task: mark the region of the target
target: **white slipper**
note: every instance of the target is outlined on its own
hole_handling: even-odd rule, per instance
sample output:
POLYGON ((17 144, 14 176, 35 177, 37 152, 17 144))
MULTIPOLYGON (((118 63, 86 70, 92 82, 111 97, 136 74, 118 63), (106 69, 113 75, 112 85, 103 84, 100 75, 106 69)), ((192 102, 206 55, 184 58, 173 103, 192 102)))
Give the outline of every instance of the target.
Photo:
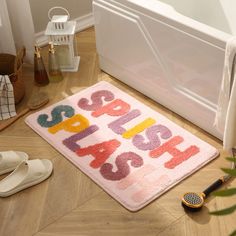
POLYGON ((5 152, 0 152, 0 175, 3 174, 7 173, 13 170, 23 161, 28 160, 29 157, 28 156, 25 152, 13 151, 3 151, 5 152))
POLYGON ((0 197, 6 197, 18 192, 26 188, 30 187, 39 183, 46 179, 51 175, 53 168, 52 162, 49 160, 45 159, 39 160, 41 159, 38 159, 34 160, 28 160, 24 161, 9 175, 1 181, 0 182, 0 197))

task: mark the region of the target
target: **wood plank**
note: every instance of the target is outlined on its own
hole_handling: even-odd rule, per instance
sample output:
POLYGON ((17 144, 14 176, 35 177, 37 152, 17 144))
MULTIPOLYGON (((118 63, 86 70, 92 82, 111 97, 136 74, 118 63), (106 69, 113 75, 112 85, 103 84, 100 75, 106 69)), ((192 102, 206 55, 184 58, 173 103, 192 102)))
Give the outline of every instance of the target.
POLYGON ((70 213, 60 219, 44 229, 35 236, 52 235, 99 235, 108 236, 112 235, 117 236, 123 235, 126 236, 134 235, 138 236, 149 235, 156 235, 172 222, 177 220, 157 204, 151 204, 138 212, 130 212, 124 208, 107 194, 105 193, 100 193, 99 195, 74 210, 70 213))

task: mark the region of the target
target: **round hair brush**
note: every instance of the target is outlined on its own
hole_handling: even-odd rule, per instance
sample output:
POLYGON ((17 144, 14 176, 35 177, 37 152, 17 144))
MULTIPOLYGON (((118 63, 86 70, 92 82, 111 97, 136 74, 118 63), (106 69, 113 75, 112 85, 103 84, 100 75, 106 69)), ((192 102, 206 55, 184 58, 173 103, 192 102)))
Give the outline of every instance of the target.
POLYGON ((228 175, 226 175, 217 180, 201 193, 189 192, 185 193, 182 198, 182 205, 185 209, 194 212, 192 211, 197 211, 201 209, 203 205, 205 200, 211 192, 212 192, 218 188, 224 183, 230 179, 232 177, 228 175))

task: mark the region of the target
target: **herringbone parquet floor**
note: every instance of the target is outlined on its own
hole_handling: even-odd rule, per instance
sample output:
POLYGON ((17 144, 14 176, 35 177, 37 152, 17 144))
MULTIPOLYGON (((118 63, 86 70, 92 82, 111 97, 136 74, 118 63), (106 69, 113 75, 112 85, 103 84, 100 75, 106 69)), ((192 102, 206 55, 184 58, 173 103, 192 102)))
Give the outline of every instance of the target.
MULTIPOLYGON (((25 108, 30 95, 37 90, 47 90, 50 96, 50 105, 83 89, 101 80, 106 80, 130 94, 155 110, 163 114, 173 121, 220 150, 221 154, 218 158, 179 184, 138 212, 132 213, 125 209, 45 141, 24 123, 24 118, 20 119, 11 126, 0 133, 0 151, 11 150, 27 151, 31 159, 38 158, 46 158, 52 160, 54 167, 53 175, 49 179, 38 185, 27 189, 7 198, 0 198, 0 236, 26 236, 30 235, 45 236, 62 236, 66 235, 73 236, 78 235, 117 236, 145 236, 191 236, 195 235, 208 236, 226 236, 236 228, 236 213, 220 217, 208 215, 210 211, 233 205, 236 201, 235 197, 220 198, 210 197, 201 211, 197 213, 187 214, 180 205, 180 197, 187 191, 201 191, 223 174, 219 167, 228 167, 228 162, 223 158, 228 155, 222 151, 222 143, 218 140, 184 119, 100 70, 96 50, 94 29, 91 28, 77 34, 78 49, 81 59, 79 71, 75 73, 64 73, 64 80, 56 84, 50 84, 45 87, 38 88, 33 85, 33 65, 24 64, 24 76, 26 87, 26 96, 17 109, 19 111, 25 108)), ((236 186, 236 179, 227 185, 227 187, 236 186)), ((44 52, 45 64, 47 52, 45 47, 44 52)))

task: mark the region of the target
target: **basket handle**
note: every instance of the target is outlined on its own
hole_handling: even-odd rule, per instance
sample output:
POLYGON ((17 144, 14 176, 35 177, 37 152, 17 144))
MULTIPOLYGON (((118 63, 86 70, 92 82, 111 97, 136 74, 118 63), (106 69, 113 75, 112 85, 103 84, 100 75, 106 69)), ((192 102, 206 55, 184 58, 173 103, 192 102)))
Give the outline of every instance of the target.
POLYGON ((17 71, 21 66, 23 64, 23 60, 26 54, 26 50, 25 47, 22 47, 17 53, 15 58, 14 67, 14 72, 18 72, 17 71))
POLYGON ((52 17, 51 16, 51 12, 56 9, 60 9, 65 11, 68 16, 68 21, 70 19, 70 15, 67 9, 64 8, 60 6, 54 6, 56 7, 51 7, 53 8, 49 9, 48 13, 48 17, 51 22, 52 17))

